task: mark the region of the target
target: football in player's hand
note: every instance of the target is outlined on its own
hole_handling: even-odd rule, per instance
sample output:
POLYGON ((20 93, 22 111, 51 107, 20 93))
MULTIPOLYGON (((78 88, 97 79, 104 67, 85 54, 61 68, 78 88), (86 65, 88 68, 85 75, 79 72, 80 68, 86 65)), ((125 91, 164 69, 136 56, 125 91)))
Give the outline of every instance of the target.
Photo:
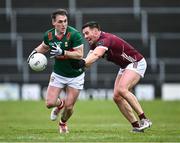
POLYGON ((32 55, 29 60, 29 64, 32 70, 37 71, 42 71, 46 68, 47 64, 47 59, 45 55, 41 53, 36 53, 32 55))

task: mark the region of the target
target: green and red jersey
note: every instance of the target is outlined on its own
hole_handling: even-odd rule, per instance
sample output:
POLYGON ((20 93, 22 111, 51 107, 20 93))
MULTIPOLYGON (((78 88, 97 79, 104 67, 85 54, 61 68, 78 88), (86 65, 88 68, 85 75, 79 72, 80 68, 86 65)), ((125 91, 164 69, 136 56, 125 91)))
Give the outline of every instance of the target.
MULTIPOLYGON (((44 43, 50 47, 51 49, 54 44, 55 41, 58 45, 59 45, 61 49, 69 51, 73 51, 74 50, 73 48, 77 47, 83 44, 83 39, 79 31, 70 26, 68 26, 65 34, 61 37, 55 35, 55 28, 51 29, 46 32, 45 31, 44 38, 44 43)), ((71 65, 72 62, 76 62, 80 61, 76 59, 71 59, 66 56, 59 56, 55 58, 55 62, 53 68, 54 72, 59 75, 67 77, 76 77, 82 74, 85 71, 82 69, 73 69, 71 65)))

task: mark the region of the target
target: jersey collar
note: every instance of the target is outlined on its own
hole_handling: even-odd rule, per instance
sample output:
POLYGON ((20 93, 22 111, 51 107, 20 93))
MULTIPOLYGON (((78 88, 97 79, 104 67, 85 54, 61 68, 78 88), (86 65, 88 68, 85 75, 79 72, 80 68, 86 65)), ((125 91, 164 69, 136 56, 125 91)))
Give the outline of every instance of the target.
POLYGON ((55 35, 58 40, 61 40, 64 36, 66 32, 66 30, 63 34, 59 35, 57 34, 57 30, 55 28, 55 35))

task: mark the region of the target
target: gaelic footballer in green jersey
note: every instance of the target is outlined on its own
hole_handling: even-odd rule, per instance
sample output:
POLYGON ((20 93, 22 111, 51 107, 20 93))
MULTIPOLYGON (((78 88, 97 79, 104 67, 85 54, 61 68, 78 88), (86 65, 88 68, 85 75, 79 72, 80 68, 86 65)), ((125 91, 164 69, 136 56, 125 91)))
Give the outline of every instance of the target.
POLYGON ((49 82, 45 98, 46 108, 53 108, 51 112, 50 118, 53 122, 57 119, 60 112, 62 113, 60 119, 58 123, 59 133, 69 133, 67 122, 73 113, 73 109, 80 92, 83 88, 84 84, 84 73, 83 69, 73 69, 72 66, 73 63, 77 63, 83 56, 83 52, 84 46, 80 32, 73 28, 68 25, 68 12, 64 9, 56 9, 51 15, 52 24, 53 28, 44 33, 44 39, 41 44, 36 47, 31 53, 27 61, 28 63, 31 56, 36 53, 42 53, 44 54, 50 51, 51 59, 52 57, 55 61, 53 69, 49 82), (59 96, 62 91, 66 91, 66 97, 61 97, 59 96))

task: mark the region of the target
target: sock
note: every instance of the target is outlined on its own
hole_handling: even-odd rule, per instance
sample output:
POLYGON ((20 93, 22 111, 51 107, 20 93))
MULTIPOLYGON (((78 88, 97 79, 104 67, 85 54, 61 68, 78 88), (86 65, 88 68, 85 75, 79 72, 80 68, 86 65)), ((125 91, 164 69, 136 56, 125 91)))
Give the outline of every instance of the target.
POLYGON ((59 124, 60 125, 66 125, 66 123, 61 121, 60 119, 59 124))
POLYGON ((66 124, 66 121, 63 121, 62 117, 59 123, 62 124, 66 124))
POLYGON ((130 124, 134 127, 140 127, 138 121, 136 121, 130 124))
POLYGON ((140 120, 143 119, 147 119, 144 113, 143 113, 138 116, 140 120))
POLYGON ((60 111, 63 107, 63 103, 64 104, 62 100, 60 99, 59 98, 60 102, 60 103, 57 107, 60 111))

